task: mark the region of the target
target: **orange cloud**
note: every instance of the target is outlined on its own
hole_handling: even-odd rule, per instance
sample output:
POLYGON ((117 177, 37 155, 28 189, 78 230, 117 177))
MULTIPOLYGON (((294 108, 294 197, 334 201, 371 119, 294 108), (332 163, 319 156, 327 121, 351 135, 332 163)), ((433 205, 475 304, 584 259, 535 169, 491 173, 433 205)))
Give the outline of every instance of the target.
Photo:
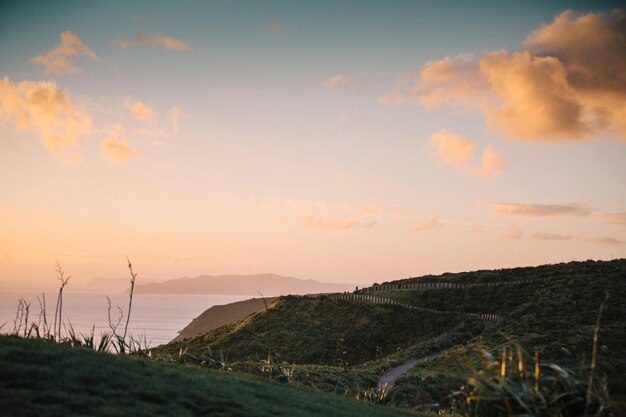
POLYGON ((147 137, 163 137, 167 135, 167 132, 163 130, 157 129, 142 128, 132 129, 132 133, 135 135, 147 137))
POLYGON ((523 232, 520 227, 516 224, 511 224, 508 228, 506 232, 501 236, 506 239, 517 240, 521 239, 523 236, 523 232))
POLYGON ((471 160, 473 154, 474 146, 473 141, 469 139, 456 134, 445 131, 442 131, 437 133, 432 134, 430 139, 429 144, 433 150, 433 155, 438 159, 449 164, 458 165, 465 163, 471 160))
POLYGON ((179 119, 182 113, 181 109, 177 107, 173 107, 170 109, 171 131, 173 136, 175 136, 178 134, 179 124, 179 119))
POLYGON ((602 222, 611 224, 615 224, 626 225, 626 210, 625 212, 609 213, 598 213, 597 215, 601 220, 602 222))
POLYGON ((323 87, 328 90, 333 90, 338 88, 346 84, 348 81, 347 77, 343 74, 339 73, 334 76, 327 79, 322 83, 323 87))
POLYGON ((140 46, 153 47, 161 47, 167 49, 180 51, 189 50, 190 46, 182 40, 161 34, 150 35, 149 33, 141 32, 133 39, 125 39, 125 38, 114 40, 112 44, 122 49, 128 49, 140 46))
POLYGON ((415 225, 411 229, 415 231, 423 231, 428 230, 439 229, 443 227, 442 222, 436 217, 424 217, 415 225))
POLYGON ((610 237, 603 236, 599 237, 595 237, 583 238, 583 240, 589 243, 590 243, 613 246, 617 246, 622 245, 623 241, 610 237))
POLYGON ((526 39, 523 50, 514 52, 498 51, 489 52, 478 58, 466 54, 427 63, 418 74, 398 85, 395 90, 383 97, 383 102, 397 104, 417 98, 428 107, 444 104, 461 105, 475 108, 483 114, 489 126, 510 136, 522 139, 545 139, 549 140, 590 138, 600 135, 609 135, 626 139, 626 55, 623 50, 626 39, 626 14, 618 9, 607 15, 590 13, 580 16, 569 10, 557 16, 553 22, 531 33, 526 39))
POLYGON ((538 240, 564 241, 571 240, 573 239, 573 236, 566 234, 549 233, 545 232, 538 232, 533 234, 533 239, 538 240))
POLYGON ((60 34, 61 43, 45 54, 41 54, 33 58, 30 62, 45 66, 45 74, 78 74, 82 71, 73 64, 72 59, 81 56, 85 56, 94 61, 98 59, 94 52, 87 47, 76 34, 70 31, 66 31, 60 34))
POLYGON ((498 216, 512 216, 533 217, 556 216, 572 215, 579 216, 586 216, 591 212, 587 205, 576 203, 562 205, 546 204, 513 203, 501 202, 477 202, 476 205, 480 207, 492 207, 490 214, 498 216))
POLYGON ((443 162, 454 166, 462 173, 488 177, 497 175, 504 170, 504 163, 500 156, 492 146, 488 146, 484 148, 480 168, 470 166, 469 163, 473 159, 474 147, 474 141, 460 135, 442 130, 442 131, 432 134, 429 143, 432 150, 432 155, 437 159, 443 162))
POLYGON ((504 162, 500 156, 492 146, 485 147, 481 161, 481 175, 489 177, 496 175, 500 173, 504 170, 504 162))
POLYGON ((137 152, 129 146, 128 140, 120 139, 114 136, 105 139, 101 142, 100 151, 100 155, 103 160, 118 164, 123 164, 128 162, 137 156, 137 152))
POLYGON ((361 207, 357 210, 362 213, 367 214, 373 216, 379 216, 383 214, 383 210, 380 208, 372 206, 363 206, 365 207, 361 207))
POLYGON ((82 109, 72 104, 69 93, 59 89, 54 82, 45 82, 23 81, 15 85, 7 76, 0 80, 0 123, 12 123, 17 131, 28 131, 37 133, 48 150, 57 151, 75 144, 78 137, 92 133, 92 121, 88 114, 82 109))
POLYGON ((376 221, 365 222, 361 222, 353 218, 345 219, 331 219, 317 218, 311 215, 303 217, 303 225, 309 228, 316 228, 332 230, 344 230, 358 228, 372 228, 376 223, 376 221))
POLYGON ((137 101, 135 102, 126 102, 125 106, 135 119, 139 121, 152 121, 158 119, 158 114, 151 105, 137 101))

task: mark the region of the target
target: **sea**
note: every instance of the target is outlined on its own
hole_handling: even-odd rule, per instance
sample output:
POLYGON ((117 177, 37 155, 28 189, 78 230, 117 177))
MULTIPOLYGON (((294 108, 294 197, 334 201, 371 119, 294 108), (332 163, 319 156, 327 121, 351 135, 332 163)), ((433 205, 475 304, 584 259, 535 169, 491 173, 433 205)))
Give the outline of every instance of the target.
MULTIPOLYGON (((249 295, 189 295, 167 294, 134 294, 128 330, 134 337, 144 338, 150 348, 167 343, 177 336, 178 332, 203 312, 214 305, 220 305, 253 298, 249 295)), ((94 327, 96 336, 109 330, 106 295, 98 293, 88 292, 83 293, 66 291, 63 295, 63 322, 66 329, 71 325, 76 333, 88 334, 94 327)), ((11 290, 0 291, 0 333, 11 333, 13 330, 19 299, 24 298, 29 305, 29 322, 39 320, 41 308, 37 298, 42 299, 42 294, 11 290)), ((111 313, 113 319, 117 322, 118 306, 125 312, 119 328, 123 332, 128 306, 128 293, 123 293, 108 294, 112 305, 111 313)), ((57 297, 56 292, 45 292, 47 322, 53 321, 57 297)))

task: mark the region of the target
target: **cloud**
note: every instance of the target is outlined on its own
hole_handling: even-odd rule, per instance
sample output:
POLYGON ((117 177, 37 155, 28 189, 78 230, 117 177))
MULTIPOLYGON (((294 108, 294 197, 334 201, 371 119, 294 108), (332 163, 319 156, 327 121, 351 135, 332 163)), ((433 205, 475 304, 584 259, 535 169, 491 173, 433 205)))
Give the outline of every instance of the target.
POLYGON ((163 130, 159 129, 142 128, 132 129, 132 133, 135 135, 147 137, 152 137, 154 138, 167 136, 167 132, 163 130))
POLYGON ((61 43, 45 54, 38 55, 31 60, 31 63, 45 66, 45 74, 77 74, 82 73, 80 69, 73 64, 72 59, 76 58, 80 56, 85 56, 94 61, 99 60, 94 52, 86 46, 76 34, 70 31, 66 31, 60 34, 61 43))
POLYGON ((146 104, 138 101, 132 102, 127 101, 125 104, 126 109, 130 112, 135 119, 139 121, 152 121, 158 119, 158 114, 150 104, 146 104))
POLYGON ((118 39, 112 42, 114 46, 116 46, 122 49, 128 49, 140 46, 153 47, 161 47, 167 49, 180 51, 189 50, 190 46, 182 40, 161 34, 150 35, 149 33, 141 32, 133 39, 118 39))
POLYGON ((128 140, 120 139, 114 136, 106 138, 102 140, 100 147, 100 155, 103 160, 118 164, 124 164, 135 158, 137 156, 137 152, 129 146, 128 140))
POLYGON ((474 141, 456 134, 445 131, 441 131, 430 136, 429 144, 433 151, 433 155, 438 159, 446 163, 456 166, 470 161, 473 155, 474 147, 474 141))
POLYGON ((589 243, 605 245, 613 246, 617 246, 622 245, 623 241, 610 237, 602 236, 600 237, 593 237, 583 238, 584 241, 589 243))
POLYGON ((303 225, 309 228, 316 228, 332 230, 344 230, 358 228, 372 228, 376 223, 376 221, 364 222, 359 221, 353 218, 343 219, 338 219, 318 218, 310 215, 303 218, 303 225))
POLYGON ((334 90, 344 85, 348 82, 348 78, 343 74, 339 73, 334 76, 324 80, 322 84, 325 89, 330 90, 334 90))
POLYGON ((568 234, 562 234, 543 232, 538 232, 533 234, 533 239, 538 240, 562 241, 566 241, 574 239, 572 238, 574 237, 568 234))
POLYGON ((88 114, 81 108, 72 104, 70 94, 58 88, 54 82, 23 81, 17 84, 13 83, 7 76, 0 80, 0 122, 13 124, 17 131, 26 131, 38 134, 46 148, 53 151, 57 151, 74 145, 78 137, 92 133, 92 121, 88 114))
POLYGON ((520 227, 516 224, 510 224, 506 232, 501 236, 506 239, 517 240, 521 239, 523 236, 523 232, 520 227))
POLYGON ((441 229, 443 226, 442 222, 436 217, 425 217, 420 219, 418 223, 411 228, 412 230, 417 231, 423 231, 428 230, 441 229))
POLYGON ((622 212, 612 213, 598 213, 597 215, 600 219, 602 222, 612 224, 626 225, 626 211, 622 212))
POLYGON ((483 152, 483 155, 481 159, 481 175, 488 177, 496 175, 500 173, 504 170, 504 162, 500 156, 492 146, 486 146, 483 152))
POLYGON ((176 136, 178 133, 179 123, 179 119, 182 113, 181 109, 177 107, 172 107, 170 110, 170 114, 171 128, 172 136, 176 136))
POLYGON ((363 206, 365 207, 361 207, 357 210, 362 213, 373 216, 380 216, 383 214, 383 210, 380 208, 372 206, 363 206))
POLYGON ((484 148, 480 168, 473 167, 468 164, 472 161, 475 147, 474 141, 460 135, 443 130, 431 135, 429 142, 432 152, 432 156, 443 162, 455 166, 461 173, 483 176, 487 177, 499 174, 504 170, 504 164, 502 159, 492 146, 487 146, 484 148))
POLYGON ((555 17, 554 21, 529 34, 521 51, 491 51, 477 58, 471 55, 465 54, 426 63, 419 74, 407 77, 380 100, 386 104, 397 104, 418 99, 428 108, 442 104, 466 106, 481 112, 489 126, 511 137, 529 140, 559 140, 584 139, 604 135, 626 139, 626 56, 623 52, 626 41, 626 14, 621 10, 615 10, 609 15, 596 13, 578 14, 568 10, 555 17))
POLYGON ((569 215, 580 216, 587 216, 590 212, 589 208, 586 204, 575 203, 558 205, 554 204, 537 204, 519 203, 497 202, 478 202, 474 203, 479 207, 492 207, 491 215, 502 216, 542 217, 552 217, 569 215))

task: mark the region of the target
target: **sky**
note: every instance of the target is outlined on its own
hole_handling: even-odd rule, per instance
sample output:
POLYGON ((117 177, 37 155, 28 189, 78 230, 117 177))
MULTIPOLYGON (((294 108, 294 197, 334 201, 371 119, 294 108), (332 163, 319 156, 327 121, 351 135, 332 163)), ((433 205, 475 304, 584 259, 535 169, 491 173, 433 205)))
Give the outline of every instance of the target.
POLYGON ((411 1, 333 1, 299 2, 218 1, 1 2, 0 11, 0 287, 37 287, 56 283, 55 261, 79 284, 98 278, 126 277, 126 255, 143 282, 207 274, 249 274, 270 272, 304 279, 365 284, 425 274, 626 257, 626 12, 618 2, 540 1, 421 2, 411 1))

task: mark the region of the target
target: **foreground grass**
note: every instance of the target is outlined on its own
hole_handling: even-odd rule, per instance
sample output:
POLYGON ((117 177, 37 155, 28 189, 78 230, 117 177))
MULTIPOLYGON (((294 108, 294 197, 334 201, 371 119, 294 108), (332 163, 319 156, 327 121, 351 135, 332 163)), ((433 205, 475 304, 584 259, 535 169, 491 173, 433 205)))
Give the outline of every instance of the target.
POLYGON ((156 415, 179 416, 377 416, 392 416, 412 415, 397 409, 392 409, 267 381, 220 373, 154 363, 143 359, 117 356, 64 346, 49 342, 0 335, 0 409, 3 415, 18 416, 152 416, 156 415))

